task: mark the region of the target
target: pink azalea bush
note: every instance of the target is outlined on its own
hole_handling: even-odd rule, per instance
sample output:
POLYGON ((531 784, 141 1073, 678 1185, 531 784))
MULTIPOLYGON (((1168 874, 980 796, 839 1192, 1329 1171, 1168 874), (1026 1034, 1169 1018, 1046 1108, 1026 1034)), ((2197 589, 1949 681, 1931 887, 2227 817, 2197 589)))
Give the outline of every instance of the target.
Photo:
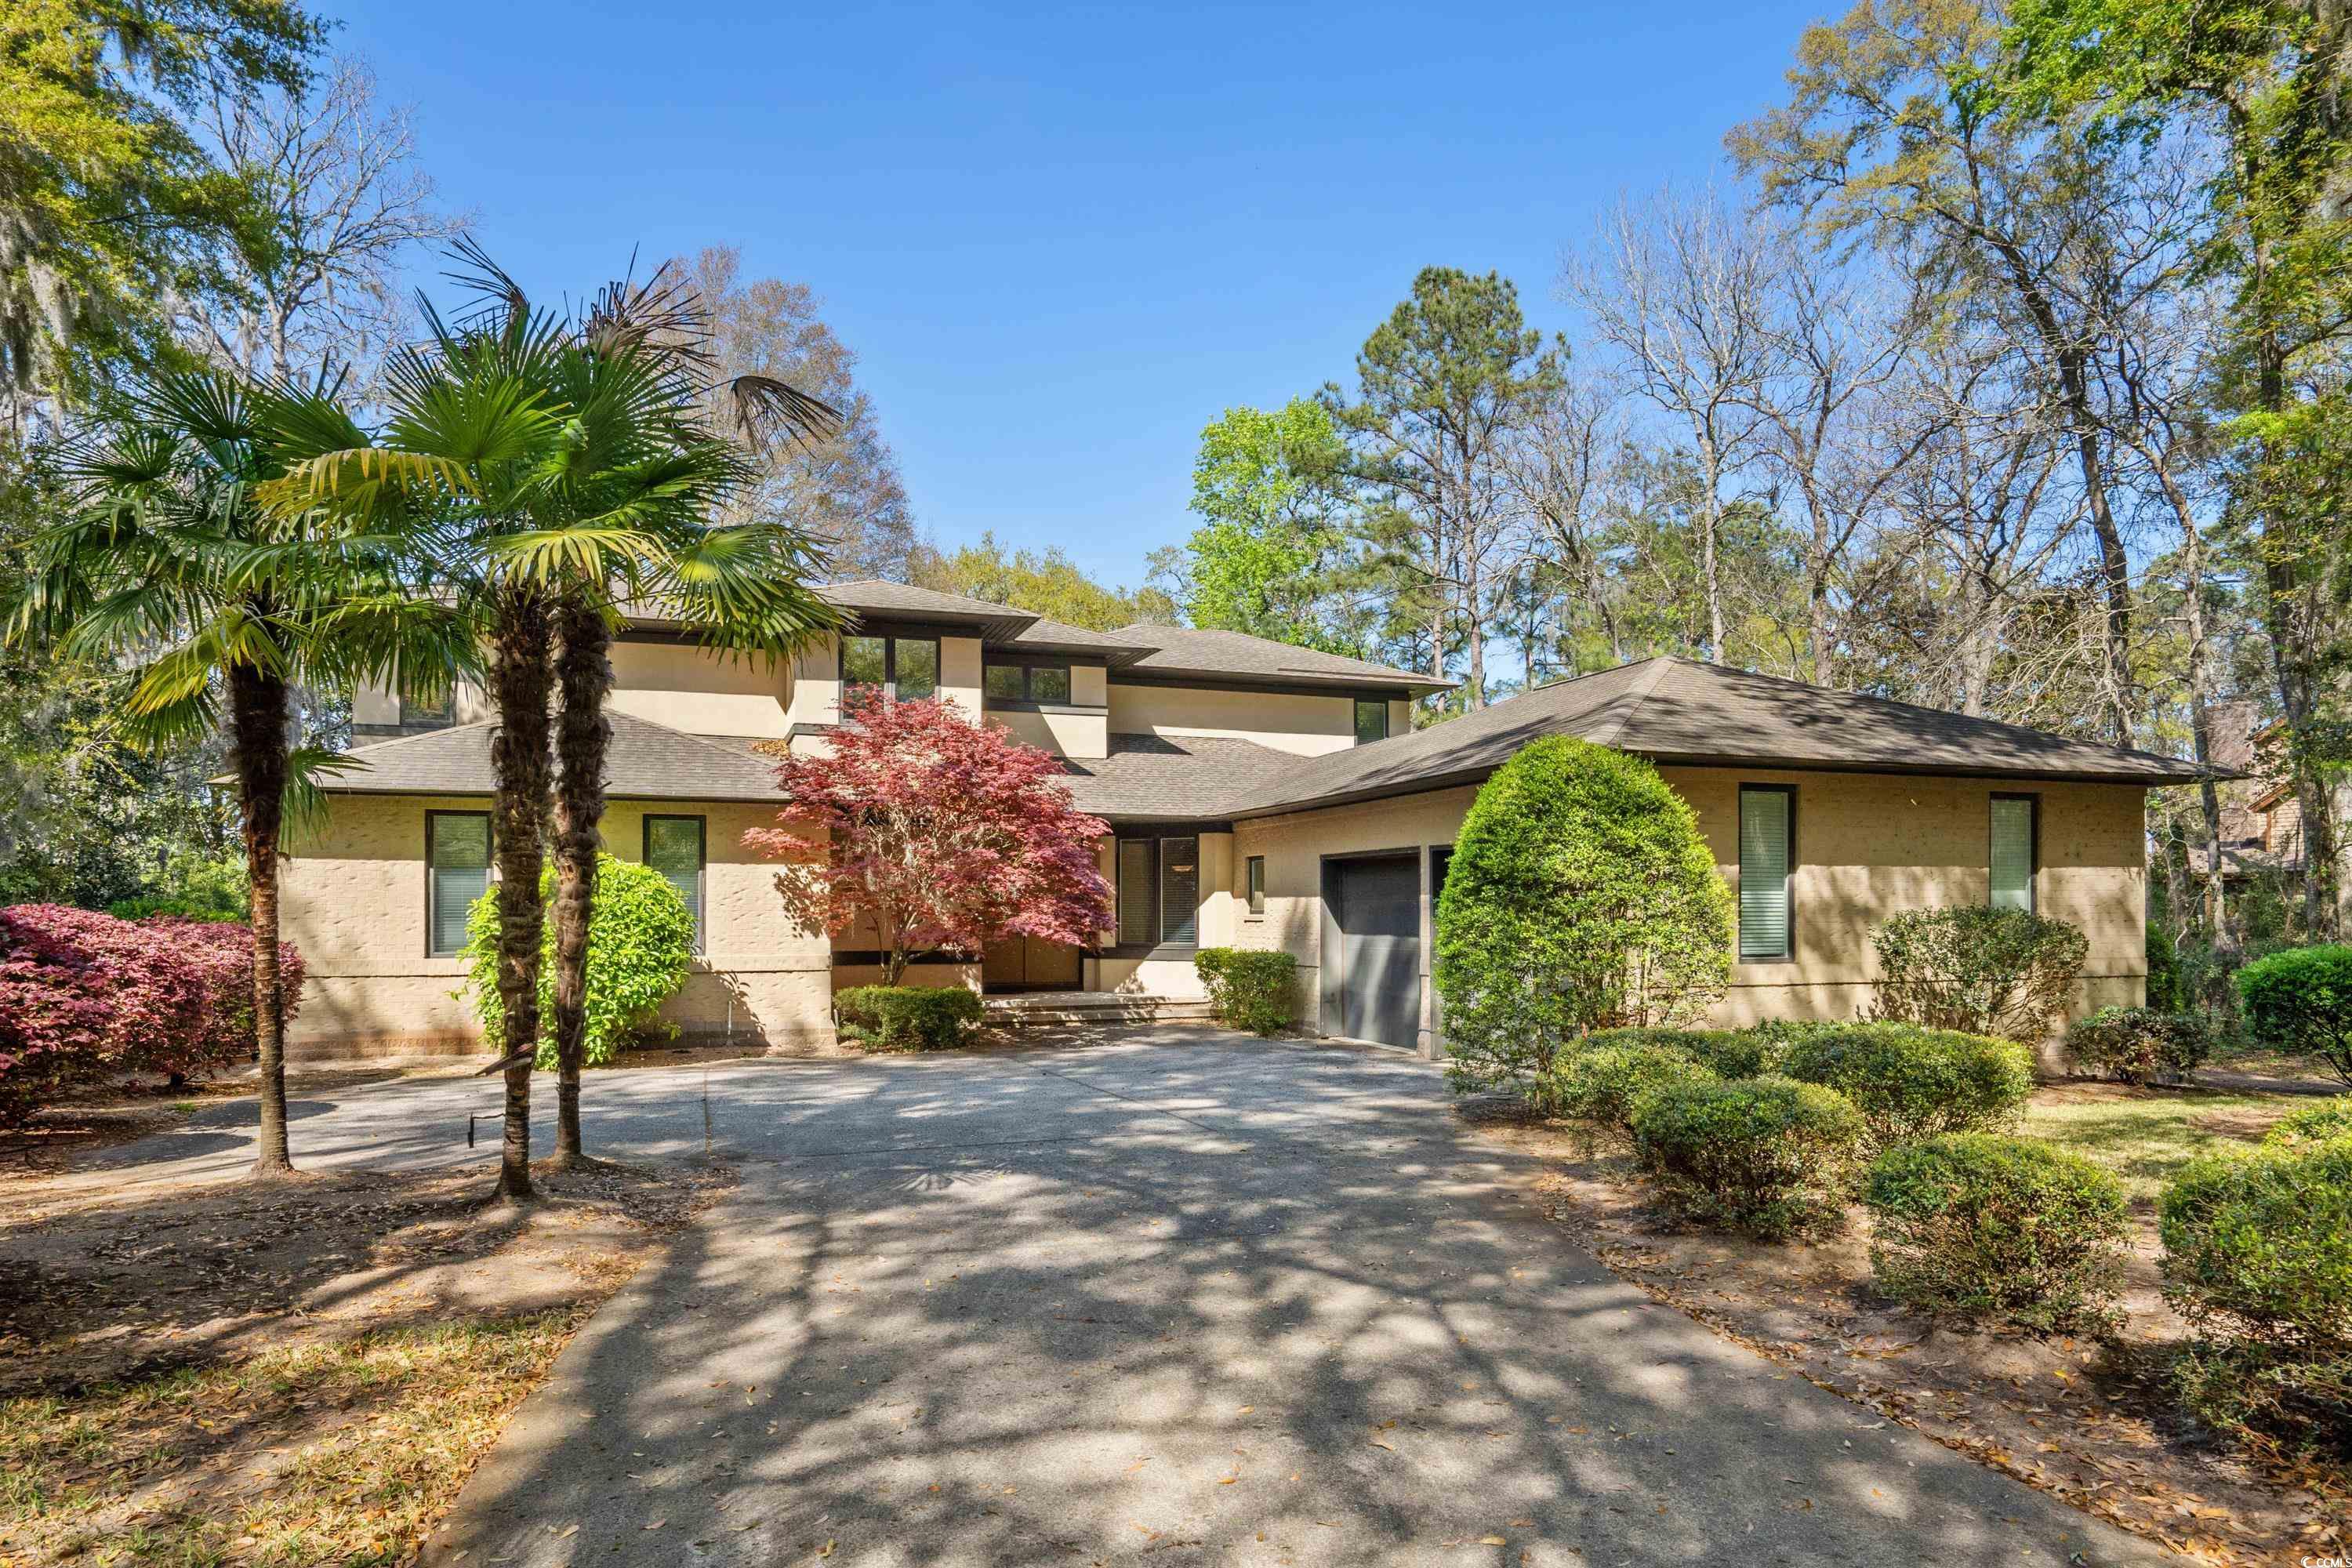
MULTIPOLYGON (((18 1125, 68 1088, 128 1073, 161 1073, 175 1079, 220 1069, 248 1055, 252 1047, 251 931, 246 925, 163 917, 138 921, 58 905, 31 904, 0 909, 0 1125, 18 1125)), ((288 1016, 291 1017, 302 974, 299 953, 281 943, 288 1016)))

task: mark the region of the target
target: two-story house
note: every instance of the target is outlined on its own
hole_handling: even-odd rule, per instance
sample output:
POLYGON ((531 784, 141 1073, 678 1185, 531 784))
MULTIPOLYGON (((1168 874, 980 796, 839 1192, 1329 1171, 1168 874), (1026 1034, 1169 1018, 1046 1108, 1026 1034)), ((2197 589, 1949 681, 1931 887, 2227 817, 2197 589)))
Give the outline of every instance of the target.
MULTIPOLYGON (((1065 759, 1076 805, 1112 825, 1100 862, 1116 892, 1115 925, 1082 949, 1016 940, 978 955, 933 954, 908 981, 1188 999, 1200 994, 1191 958, 1202 945, 1282 947, 1300 960, 1305 1026, 1320 1033, 1434 1051, 1443 1034, 1429 979, 1432 913, 1456 829, 1478 783, 1530 738, 1570 733, 1651 757, 1696 809, 1740 905, 1737 978, 1720 1016, 1853 1016, 1871 995, 1870 927, 1902 907, 1990 900, 2063 916, 2091 938, 2081 1005, 2136 1000, 2144 993, 2144 790, 2197 777, 2192 763, 1669 658, 1562 681, 1431 729, 1411 730, 1410 703, 1444 685, 1422 675, 1233 633, 1150 626, 1092 633, 1005 606, 878 581, 824 589, 851 622, 788 662, 719 657, 659 620, 634 621, 616 644, 604 837, 613 854, 656 866, 687 895, 701 931, 698 971, 668 1013, 695 1037, 784 1045, 830 1037, 833 992, 878 978, 877 955, 796 927, 783 913, 772 864, 741 844, 786 807, 761 745, 818 746, 852 688, 942 700, 1065 759)), ((438 711, 418 712, 379 692, 355 703, 356 767, 331 783, 326 820, 298 839, 285 875, 285 931, 305 952, 310 978, 292 1045, 314 1053, 464 1046, 474 1034, 458 990, 466 910, 491 878, 489 722, 478 692, 462 688, 438 711)))

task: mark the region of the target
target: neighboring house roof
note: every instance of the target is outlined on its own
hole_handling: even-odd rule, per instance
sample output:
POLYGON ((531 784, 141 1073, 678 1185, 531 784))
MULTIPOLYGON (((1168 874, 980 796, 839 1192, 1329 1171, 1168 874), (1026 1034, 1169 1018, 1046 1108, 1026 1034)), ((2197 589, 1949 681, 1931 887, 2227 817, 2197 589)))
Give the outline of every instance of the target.
POLYGON ((1240 739, 1123 733, 1109 736, 1109 755, 1100 759, 1066 759, 1075 805, 1089 814, 1125 820, 1153 819, 1171 821, 1221 819, 1236 779, 1258 776, 1297 764, 1299 757, 1240 739))
MULTIPOLYGON (((772 760, 753 752, 753 739, 698 737, 624 713, 611 712, 605 788, 608 795, 621 798, 702 801, 781 801, 772 760)), ((493 723, 488 721, 383 742, 349 752, 350 769, 322 783, 323 789, 341 794, 488 795, 494 784, 490 752, 493 723)))
POLYGON ((2188 782, 2206 776, 2195 763, 2053 735, 2013 725, 1666 656, 1552 684, 1433 728, 1313 758, 1237 788, 1219 816, 1250 816, 1479 782, 1525 744, 1546 735, 1571 735, 1667 763, 1732 763, 1767 767, 2163 784, 2188 782))
POLYGON ((1235 632, 1136 623, 1118 629, 1117 637, 1154 650, 1131 667, 1136 672, 1163 677, 1241 678, 1255 684, 1361 687, 1369 684, 1404 688, 1420 692, 1449 689, 1456 683, 1417 673, 1235 632))

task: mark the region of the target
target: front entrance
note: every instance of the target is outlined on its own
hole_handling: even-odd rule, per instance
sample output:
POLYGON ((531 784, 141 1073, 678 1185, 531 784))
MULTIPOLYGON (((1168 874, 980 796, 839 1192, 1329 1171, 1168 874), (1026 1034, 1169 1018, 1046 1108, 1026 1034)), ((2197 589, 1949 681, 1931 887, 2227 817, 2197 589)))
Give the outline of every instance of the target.
POLYGON ((1417 855, 1407 854, 1328 862, 1329 895, 1340 942, 1340 1033, 1346 1037, 1417 1050, 1420 1029, 1420 879, 1417 855))
POLYGON ((1004 994, 1046 990, 1076 990, 1081 979, 1081 952, 1074 946, 1025 937, 1012 937, 988 945, 983 951, 982 974, 983 993, 1004 994))

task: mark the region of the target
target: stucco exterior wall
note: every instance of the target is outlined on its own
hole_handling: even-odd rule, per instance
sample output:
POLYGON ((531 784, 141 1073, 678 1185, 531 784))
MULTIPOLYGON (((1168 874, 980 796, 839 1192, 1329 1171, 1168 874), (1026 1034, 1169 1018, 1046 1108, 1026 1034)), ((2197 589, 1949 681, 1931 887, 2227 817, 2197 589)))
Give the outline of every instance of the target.
POLYGON ((687 642, 617 642, 611 654, 615 684, 607 704, 612 710, 697 734, 782 738, 791 722, 786 705, 788 673, 783 662, 762 656, 731 657, 687 642))
POLYGON ((1108 754, 1107 720, 1102 712, 1041 712, 992 706, 987 710, 986 722, 1003 728, 1021 742, 1050 751, 1061 756, 1080 759, 1100 759, 1108 754))
MULTIPOLYGON (((2037 909, 2083 928, 2090 948, 2073 1015, 2145 997, 2144 791, 2134 786, 1720 769, 1668 769, 1662 773, 1693 806, 1727 883, 1738 884, 1737 792, 1741 783, 1793 784, 1797 791, 1795 865, 1790 875, 1796 955, 1790 963, 1739 963, 1710 1022, 1737 1026, 1769 1017, 1856 1017, 1872 1001, 1879 973, 1868 933, 1887 916, 1906 909, 1984 902, 1990 794, 2032 792, 2041 797, 2037 909)), ((1301 1018, 1323 1028, 1323 858, 1385 849, 1413 849, 1422 863, 1423 1046, 1433 1048, 1428 849, 1451 845, 1475 791, 1466 787, 1237 824, 1230 889, 1239 898, 1248 857, 1266 858, 1266 911, 1237 918, 1235 945, 1289 951, 1299 961, 1301 1018)))
MULTIPOLYGON (((283 929, 304 954, 308 972, 300 1012, 289 1030, 289 1050, 314 1056, 469 1047, 479 1037, 469 1009, 455 995, 464 978, 461 960, 426 953, 425 824, 427 810, 488 810, 487 798, 336 796, 325 825, 296 839, 283 874, 283 929)), ((774 882, 777 862, 742 847, 746 829, 774 825, 773 811, 755 805, 615 801, 603 824, 605 847, 620 859, 642 860, 646 814, 698 816, 706 819, 705 951, 686 987, 663 1009, 663 1016, 697 1038, 793 1046, 830 1041, 831 949, 822 933, 803 932, 785 916, 774 882)))
POLYGON ((1215 689, 1203 688, 1127 684, 1113 679, 1108 685, 1109 732, 1235 738, 1301 755, 1318 755, 1354 745, 1353 697, 1215 689))

